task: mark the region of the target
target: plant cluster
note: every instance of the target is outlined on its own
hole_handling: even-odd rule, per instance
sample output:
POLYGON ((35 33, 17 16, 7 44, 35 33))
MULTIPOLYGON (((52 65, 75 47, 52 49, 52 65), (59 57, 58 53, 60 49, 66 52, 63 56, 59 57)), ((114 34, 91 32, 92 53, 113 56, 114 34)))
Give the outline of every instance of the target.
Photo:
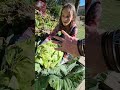
POLYGON ((30 48, 35 46, 34 45, 34 38, 32 37, 28 39, 20 42, 16 42, 16 44, 12 45, 9 46, 5 45, 4 46, 0 51, 3 50, 4 52, 3 58, 2 59, 0 56, 2 63, 0 63, 1 64, 0 71, 0 90, 30 90, 34 88, 32 81, 34 80, 34 57, 33 59, 34 55, 34 48, 32 49, 30 48), (29 52, 30 51, 32 52, 29 52))
POLYGON ((0 36, 2 36, 6 38, 7 37, 13 33, 18 33, 16 34, 24 32, 26 29, 30 24, 33 19, 34 21, 34 5, 33 7, 34 0, 1 0, 0 3, 0 14, 1 12, 0 17, 0 26, 1 24, 0 31, 0 36))
POLYGON ((49 35, 50 31, 52 31, 54 29, 57 24, 57 19, 56 19, 52 16, 51 16, 49 11, 46 11, 46 15, 44 17, 40 14, 39 14, 37 10, 35 10, 35 34, 39 36, 43 34, 48 33, 49 35))

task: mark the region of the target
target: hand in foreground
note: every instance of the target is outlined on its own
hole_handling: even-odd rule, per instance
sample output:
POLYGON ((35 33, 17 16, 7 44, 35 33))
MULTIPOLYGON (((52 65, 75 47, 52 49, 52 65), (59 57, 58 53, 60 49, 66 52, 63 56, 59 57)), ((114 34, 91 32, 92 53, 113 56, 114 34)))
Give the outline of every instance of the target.
POLYGON ((64 33, 65 38, 57 37, 59 36, 54 36, 55 39, 60 40, 58 41, 53 40, 53 43, 60 45, 60 47, 54 49, 56 49, 57 50, 66 52, 72 54, 74 56, 79 56, 79 54, 77 46, 77 40, 78 42, 77 38, 73 37, 72 37, 69 35, 63 30, 62 31, 63 35, 64 33))

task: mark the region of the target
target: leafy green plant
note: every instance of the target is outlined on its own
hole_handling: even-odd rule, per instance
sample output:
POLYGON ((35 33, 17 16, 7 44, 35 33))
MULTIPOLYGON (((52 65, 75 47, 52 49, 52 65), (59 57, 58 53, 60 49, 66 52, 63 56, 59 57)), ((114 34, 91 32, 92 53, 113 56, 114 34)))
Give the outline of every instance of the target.
POLYGON ((57 51, 53 48, 57 47, 57 45, 52 43, 50 40, 49 42, 45 43, 47 44, 39 45, 37 48, 35 59, 35 62, 39 63, 41 65, 45 68, 52 68, 56 66, 58 64, 59 64, 62 59, 63 53, 64 52, 58 51, 57 51))
POLYGON ((59 5, 54 5, 51 9, 50 13, 53 15, 54 15, 55 18, 59 18, 61 13, 60 14, 61 8, 61 6, 59 5))
POLYGON ((1 76, 0 81, 1 81, 0 84, 0 89, 17 90, 29 90, 33 88, 35 87, 33 86, 32 85, 32 80, 34 80, 34 58, 30 58, 33 57, 34 53, 34 47, 32 51, 31 49, 31 52, 28 51, 30 51, 29 49, 34 46, 34 41, 33 37, 29 39, 24 41, 18 42, 14 45, 6 47, 5 50, 5 54, 2 61, 3 61, 0 69, 0 78, 1 76), (28 77, 29 75, 29 79, 28 77))
POLYGON ((49 90, 51 87, 51 90, 75 90, 80 83, 84 78, 84 68, 83 66, 76 63, 77 62, 71 62, 73 63, 69 63, 62 65, 60 65, 56 67, 53 69, 45 69, 41 70, 39 74, 37 75, 36 76, 36 84, 35 82, 36 89, 34 90, 47 90, 47 89, 49 90), (44 81, 46 82, 43 82, 44 81))
POLYGON ((0 36, 4 36, 5 38, 7 37, 16 31, 17 33, 23 31, 25 31, 29 24, 31 20, 34 20, 34 8, 33 3, 34 5, 34 0, 13 0, 15 1, 11 0, 2 0, 0 3, 0 14, 1 12, 0 17, 0 26, 1 24, 0 31, 0 36))
MULTIPOLYGON (((32 39, 33 37, 29 39, 22 42, 16 42, 16 44, 10 46, 8 45, 4 45, 0 46, 0 61, 1 59, 0 66, 0 90, 31 90, 35 87, 32 84, 33 79, 34 81, 34 40, 32 39), (33 49, 31 50, 31 46, 33 49), (32 51, 30 52, 29 52, 30 50, 32 51), (29 75, 29 79, 28 77, 29 75)), ((0 30, 0 37, 4 37, 6 39, 10 35, 14 33, 15 30, 17 34, 20 31, 25 31, 28 27, 30 23, 31 20, 34 20, 34 5, 33 7, 34 0, 1 0, 0 3, 0 24, 1 25, 0 30)))
POLYGON ((52 14, 55 18, 59 18, 60 14, 60 13, 62 6, 59 2, 60 1, 54 0, 46 0, 47 2, 47 8, 49 9, 51 16, 52 14))
POLYGON ((42 14, 41 16, 37 10, 35 10, 35 36, 36 34, 35 43, 35 49, 36 53, 35 58, 35 90, 75 90, 77 87, 81 82, 84 78, 85 74, 84 73, 84 66, 80 65, 81 64, 76 63, 76 60, 72 60, 72 58, 71 57, 72 62, 61 65, 60 62, 61 61, 63 56, 63 52, 60 52, 53 49, 57 47, 57 46, 50 41, 44 44, 40 45, 41 43, 56 26, 58 22, 58 18, 57 18, 60 14, 60 12, 61 6, 57 4, 57 1, 55 0, 47 0, 47 9, 49 9, 50 10, 46 10, 46 14, 43 18, 42 14))
POLYGON ((37 12, 37 10, 35 10, 35 33, 36 31, 35 35, 36 34, 39 36, 44 33, 50 33, 50 31, 52 31, 55 27, 57 24, 57 20, 52 16, 51 16, 49 11, 47 9, 47 12, 45 16, 44 17, 37 12))

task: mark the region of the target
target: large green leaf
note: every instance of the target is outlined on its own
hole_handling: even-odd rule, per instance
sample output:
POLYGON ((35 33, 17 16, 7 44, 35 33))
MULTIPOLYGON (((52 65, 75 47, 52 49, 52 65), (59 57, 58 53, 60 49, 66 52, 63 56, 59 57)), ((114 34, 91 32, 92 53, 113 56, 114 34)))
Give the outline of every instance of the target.
POLYGON ((35 80, 35 90, 46 90, 47 86, 48 86, 48 82, 49 78, 48 76, 39 76, 39 78, 35 80))
MULTIPOLYGON (((43 75, 42 81, 47 81, 44 79, 46 79, 45 77, 49 77, 47 85, 51 87, 55 90, 75 90, 77 87, 81 82, 84 78, 85 77, 84 70, 85 68, 84 67, 80 65, 75 63, 74 61, 73 63, 69 64, 60 65, 55 67, 51 69, 44 69, 40 71, 38 79, 39 78, 41 78, 43 75)), ((48 87, 43 87, 46 88, 48 87)), ((39 79, 40 81, 41 79, 39 79)), ((37 88, 36 90, 38 90, 37 88)))
POLYGON ((3 82, 2 83, 4 84, 0 84, 1 85, 12 88, 12 89, 16 90, 16 87, 17 89, 19 85, 19 90, 31 90, 35 87, 32 85, 32 81, 35 79, 35 75, 34 70, 35 72, 34 64, 35 66, 34 62, 34 58, 33 60, 34 56, 34 49, 29 52, 30 50, 29 51, 30 46, 33 46, 34 42, 33 44, 33 40, 28 40, 24 42, 23 40, 21 43, 17 43, 14 45, 8 47, 5 52, 4 61, 2 69, 3 71, 7 71, 0 75, 5 75, 1 77, 4 79, 1 79, 5 81, 3 82), (3 78, 8 78, 7 83, 6 81, 7 80, 3 78), (16 85, 14 83, 13 81, 17 81, 16 82, 16 85), (16 86, 12 86, 14 85, 16 86), (12 53, 13 52, 15 53, 12 53))

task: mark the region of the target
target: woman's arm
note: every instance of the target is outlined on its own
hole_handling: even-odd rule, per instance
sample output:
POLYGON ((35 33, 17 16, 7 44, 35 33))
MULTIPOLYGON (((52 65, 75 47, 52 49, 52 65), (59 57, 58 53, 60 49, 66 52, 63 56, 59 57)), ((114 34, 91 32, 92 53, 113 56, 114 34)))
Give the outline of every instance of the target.
POLYGON ((78 31, 78 29, 76 25, 73 27, 73 29, 70 34, 70 36, 75 37, 77 37, 78 31))

